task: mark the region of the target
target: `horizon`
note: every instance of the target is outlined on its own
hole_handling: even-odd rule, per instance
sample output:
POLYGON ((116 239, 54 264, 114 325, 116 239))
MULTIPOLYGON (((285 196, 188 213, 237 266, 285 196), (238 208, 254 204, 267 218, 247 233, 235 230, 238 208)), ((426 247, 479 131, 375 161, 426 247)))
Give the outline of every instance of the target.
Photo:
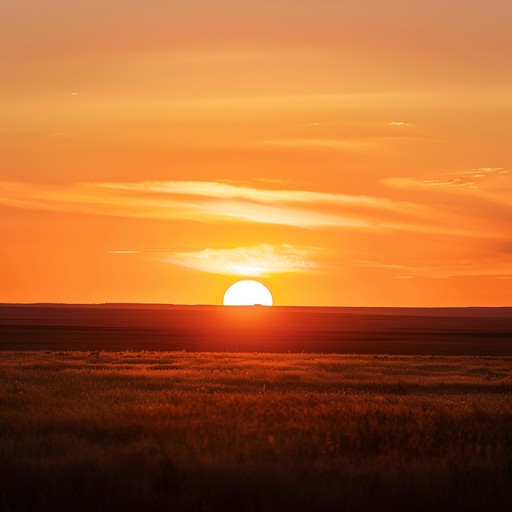
POLYGON ((129 310, 154 311, 176 310, 197 311, 224 311, 228 314, 238 311, 246 311, 261 312, 262 317, 271 316, 280 312, 301 310, 319 313, 323 311, 334 314, 347 315, 372 315, 404 317, 416 316, 446 317, 488 318, 512 318, 512 306, 444 306, 427 307, 407 306, 403 307, 395 306, 318 306, 296 305, 281 305, 265 306, 260 304, 248 305, 192 304, 150 303, 51 303, 38 302, 34 303, 0 303, 0 318, 12 318, 9 312, 18 309, 22 310, 39 309, 68 309, 85 310, 92 309, 116 311, 129 310), (2 308, 5 308, 6 317, 2 316, 2 308))
POLYGON ((0 306, 84 306, 142 306, 197 307, 234 308, 261 308, 268 309, 291 308, 313 308, 358 309, 512 309, 511 305, 493 305, 489 306, 469 305, 443 306, 444 305, 430 306, 419 306, 415 305, 399 306, 357 305, 318 305, 296 304, 275 304, 271 305, 253 304, 245 304, 227 305, 219 303, 215 304, 202 303, 188 304, 183 303, 135 302, 92 302, 88 303, 72 302, 37 302, 0 302, 0 306))

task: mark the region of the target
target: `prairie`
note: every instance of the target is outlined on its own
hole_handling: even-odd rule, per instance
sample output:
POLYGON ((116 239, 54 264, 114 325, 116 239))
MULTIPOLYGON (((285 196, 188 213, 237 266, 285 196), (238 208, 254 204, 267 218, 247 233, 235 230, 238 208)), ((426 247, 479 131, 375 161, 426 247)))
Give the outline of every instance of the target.
POLYGON ((0 350, 153 350, 231 352, 235 351, 284 353, 291 352, 420 355, 437 355, 512 356, 512 308, 338 308, 316 307, 229 308, 212 306, 128 305, 0 305, 0 350))
POLYGON ((347 355, 340 354, 131 351, 105 352, 48 350, 44 351, 3 351, 0 358, 0 511, 70 510, 79 511, 361 511, 510 511, 512 504, 512 358, 507 356, 347 355))

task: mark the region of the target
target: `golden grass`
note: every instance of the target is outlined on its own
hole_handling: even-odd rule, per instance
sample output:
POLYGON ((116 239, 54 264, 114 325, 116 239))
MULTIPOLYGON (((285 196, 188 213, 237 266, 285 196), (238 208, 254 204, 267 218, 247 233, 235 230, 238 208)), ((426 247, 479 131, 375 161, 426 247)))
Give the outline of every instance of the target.
POLYGON ((512 357, 371 356, 345 355, 156 352, 3 352, 0 361, 0 511, 84 510, 302 511, 480 510, 509 511, 512 503, 512 357))

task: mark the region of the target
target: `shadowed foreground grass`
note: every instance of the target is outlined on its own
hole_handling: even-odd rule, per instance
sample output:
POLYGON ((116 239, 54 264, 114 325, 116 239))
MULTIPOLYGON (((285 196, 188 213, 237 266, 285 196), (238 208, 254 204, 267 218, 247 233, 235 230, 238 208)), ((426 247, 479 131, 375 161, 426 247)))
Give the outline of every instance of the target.
POLYGON ((132 352, 91 354, 83 352, 2 352, 0 362, 0 511, 72 510, 77 511, 355 511, 510 511, 512 507, 512 357, 345 356, 341 355, 132 352))

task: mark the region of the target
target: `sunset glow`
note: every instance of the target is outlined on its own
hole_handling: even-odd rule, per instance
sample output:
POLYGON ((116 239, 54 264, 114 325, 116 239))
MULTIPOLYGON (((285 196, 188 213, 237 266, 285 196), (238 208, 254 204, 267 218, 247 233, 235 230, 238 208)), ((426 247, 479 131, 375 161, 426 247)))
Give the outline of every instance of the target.
POLYGON ((223 305, 228 306, 251 306, 255 305, 272 306, 273 302, 272 296, 269 290, 260 282, 252 280, 241 280, 230 286, 224 295, 223 301, 223 305))
POLYGON ((2 250, 0 254, 0 302, 137 302, 220 304, 224 292, 235 279, 258 278, 268 283, 278 305, 447 306, 512 304, 512 147, 510 143, 512 111, 510 2, 505 0, 473 0, 467 3, 426 0, 367 1, 295 0, 272 2, 190 0, 186 2, 119 2, 111 0, 31 0, 4 3, 0 20, 2 69, 0 73, 0 198, 2 250))

